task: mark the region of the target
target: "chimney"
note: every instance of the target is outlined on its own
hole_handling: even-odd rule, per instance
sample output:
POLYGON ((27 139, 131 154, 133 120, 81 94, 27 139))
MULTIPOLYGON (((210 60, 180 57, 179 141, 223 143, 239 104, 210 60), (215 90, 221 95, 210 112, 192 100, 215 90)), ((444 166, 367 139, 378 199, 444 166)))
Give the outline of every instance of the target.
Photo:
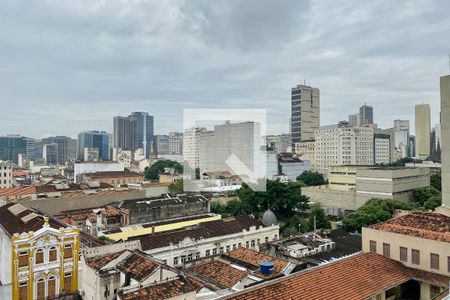
POLYGON ((446 207, 450 214, 450 75, 440 77, 441 108, 441 137, 442 143, 441 147, 442 167, 442 205, 446 207))

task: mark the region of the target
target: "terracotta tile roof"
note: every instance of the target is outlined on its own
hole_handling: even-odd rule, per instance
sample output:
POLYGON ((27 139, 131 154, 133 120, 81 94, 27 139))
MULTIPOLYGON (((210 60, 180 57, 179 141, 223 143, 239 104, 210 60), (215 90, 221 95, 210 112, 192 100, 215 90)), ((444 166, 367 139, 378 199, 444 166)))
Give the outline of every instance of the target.
POLYGON ((32 186, 30 186, 26 187, 12 188, 0 189, 0 196, 23 196, 32 195, 36 194, 36 187, 32 186))
MULTIPOLYGON (((384 290, 401 284, 409 280, 417 278, 417 270, 406 267, 401 263, 373 253, 364 253, 344 259, 302 272, 298 273, 268 282, 224 298, 224 299, 249 300, 282 299, 294 299, 298 300, 323 299, 343 300, 354 299, 366 299, 376 295, 384 290)), ((427 275, 423 279, 429 282, 431 277, 434 282, 440 282, 443 286, 447 286, 449 277, 432 273, 425 272, 420 275, 427 275)))
POLYGON ((198 281, 194 280, 189 277, 184 277, 177 279, 141 288, 140 289, 126 292, 123 291, 119 292, 119 295, 122 300, 161 300, 168 299, 192 292, 195 292, 202 288, 203 285, 198 281))
POLYGON ((115 207, 107 207, 101 210, 101 214, 105 216, 106 217, 115 217, 120 216, 122 215, 122 211, 119 209, 115 207))
POLYGON ((438 213, 418 212, 414 212, 385 222, 370 226, 370 228, 379 230, 401 234, 414 236, 427 239, 431 239, 441 241, 450 242, 450 217, 438 213))
POLYGON ((255 251, 251 249, 241 247, 231 251, 223 254, 224 257, 232 259, 233 261, 237 261, 248 267, 253 267, 253 269, 259 269, 259 261, 272 261, 274 264, 274 273, 281 273, 284 269, 289 263, 288 261, 279 258, 255 251))
POLYGON ((136 249, 132 254, 118 264, 117 267, 119 270, 125 273, 129 272, 132 278, 138 281, 142 281, 153 273, 161 265, 152 259, 146 254, 136 249))
POLYGON ((94 257, 86 260, 87 265, 92 268, 96 270, 100 270, 101 269, 105 266, 112 261, 117 258, 127 250, 123 250, 121 251, 104 255, 94 257))
POLYGON ((188 271, 197 275, 202 279, 212 283, 212 284, 217 285, 223 288, 231 288, 247 276, 247 272, 237 269, 222 261, 215 260, 201 264, 192 266, 188 268, 188 271))
POLYGON ((235 217, 227 218, 220 220, 203 223, 198 224, 195 228, 186 230, 185 229, 169 232, 163 232, 150 235, 147 235, 130 238, 130 240, 140 239, 142 248, 144 251, 168 246, 171 244, 177 244, 186 238, 190 238, 194 240, 204 239, 221 236, 239 233, 245 229, 248 230, 253 226, 259 227, 260 226, 264 226, 262 222, 249 216, 237 216, 235 217))

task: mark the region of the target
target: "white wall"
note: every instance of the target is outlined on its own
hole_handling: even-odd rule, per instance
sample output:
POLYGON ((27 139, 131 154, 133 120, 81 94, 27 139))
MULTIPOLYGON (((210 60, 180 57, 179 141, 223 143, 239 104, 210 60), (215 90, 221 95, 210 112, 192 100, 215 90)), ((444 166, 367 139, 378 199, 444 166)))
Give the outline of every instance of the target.
MULTIPOLYGON (((3 285, 7 284, 11 284, 11 262, 12 258, 11 255, 12 247, 12 243, 10 238, 2 228, 0 228, 0 280, 3 285)), ((1 299, 9 299, 7 298, 0 298, 1 299)))

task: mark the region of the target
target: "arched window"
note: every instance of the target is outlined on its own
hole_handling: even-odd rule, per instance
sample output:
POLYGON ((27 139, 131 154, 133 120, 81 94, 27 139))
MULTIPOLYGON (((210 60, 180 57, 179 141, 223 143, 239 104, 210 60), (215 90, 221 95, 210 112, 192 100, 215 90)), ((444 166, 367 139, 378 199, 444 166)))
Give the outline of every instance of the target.
POLYGON ((51 299, 55 298, 56 296, 56 277, 52 275, 52 276, 49 277, 48 282, 48 298, 51 299))
POLYGON ((36 292, 37 300, 44 300, 45 298, 45 282, 44 278, 41 278, 37 281, 36 286, 36 292))
POLYGON ((49 261, 52 262, 57 261, 57 251, 56 247, 52 246, 54 247, 50 247, 49 252, 49 261))
POLYGON ((44 254, 43 249, 37 249, 35 255, 35 262, 36 264, 40 264, 44 263, 44 254))

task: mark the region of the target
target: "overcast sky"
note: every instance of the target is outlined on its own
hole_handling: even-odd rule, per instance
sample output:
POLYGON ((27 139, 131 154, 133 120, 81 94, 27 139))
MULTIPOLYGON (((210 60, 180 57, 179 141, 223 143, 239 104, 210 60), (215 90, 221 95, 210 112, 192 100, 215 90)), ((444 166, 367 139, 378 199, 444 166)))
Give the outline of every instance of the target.
POLYGON ((112 117, 139 110, 146 111, 155 116, 156 134, 182 129, 182 113, 184 108, 267 108, 270 133, 287 132, 290 112, 290 87, 304 81, 321 90, 321 124, 325 125, 344 119, 365 103, 374 106, 375 121, 383 128, 390 127, 395 118, 407 118, 414 124, 414 104, 431 103, 434 124, 439 120, 439 76, 449 73, 450 35, 450 1, 335 1, 225 0, 123 1, 1 0, 0 8, 0 135, 14 133, 36 137, 48 135, 74 135, 83 130, 112 130, 112 117))

